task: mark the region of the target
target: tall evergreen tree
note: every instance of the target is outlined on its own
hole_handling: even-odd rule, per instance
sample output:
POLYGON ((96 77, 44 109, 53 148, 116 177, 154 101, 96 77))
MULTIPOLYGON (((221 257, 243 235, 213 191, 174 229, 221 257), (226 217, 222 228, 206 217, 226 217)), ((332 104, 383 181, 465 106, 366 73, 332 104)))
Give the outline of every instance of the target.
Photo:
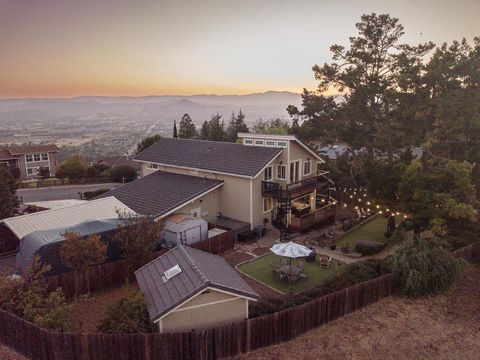
POLYGON ((174 120, 173 134, 173 138, 178 138, 178 136, 176 124, 176 120, 174 120))
POLYGON ((217 141, 224 141, 225 139, 225 135, 224 124, 222 120, 222 116, 218 113, 217 113, 213 115, 212 116, 208 124, 208 140, 217 141))
POLYGON ((1 219, 13 216, 16 209, 18 205, 18 200, 16 194, 17 186, 18 186, 13 176, 7 168, 0 167, 0 219, 1 219))
POLYGON ((206 120, 205 120, 200 130, 200 139, 205 140, 209 140, 209 122, 206 120))
POLYGON ((197 130, 189 114, 184 114, 180 122, 179 127, 178 136, 179 138, 188 139, 193 139, 197 137, 198 135, 197 130))

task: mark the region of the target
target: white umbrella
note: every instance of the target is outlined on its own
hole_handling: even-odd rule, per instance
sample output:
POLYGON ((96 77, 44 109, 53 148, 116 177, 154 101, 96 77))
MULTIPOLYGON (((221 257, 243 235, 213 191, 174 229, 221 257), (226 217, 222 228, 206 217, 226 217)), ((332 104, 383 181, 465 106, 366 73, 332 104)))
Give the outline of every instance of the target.
POLYGON ((290 241, 289 243, 282 243, 273 245, 270 250, 277 255, 292 258, 304 257, 309 256, 312 250, 303 245, 298 244, 294 242, 290 241))

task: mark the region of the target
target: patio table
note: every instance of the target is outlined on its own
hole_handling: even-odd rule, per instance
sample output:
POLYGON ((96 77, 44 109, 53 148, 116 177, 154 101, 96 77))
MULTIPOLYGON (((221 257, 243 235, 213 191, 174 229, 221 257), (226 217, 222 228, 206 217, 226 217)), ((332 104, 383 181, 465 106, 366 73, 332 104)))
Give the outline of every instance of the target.
POLYGON ((298 267, 294 266, 287 265, 283 265, 279 267, 279 272, 286 275, 290 274, 299 275, 301 271, 298 267))

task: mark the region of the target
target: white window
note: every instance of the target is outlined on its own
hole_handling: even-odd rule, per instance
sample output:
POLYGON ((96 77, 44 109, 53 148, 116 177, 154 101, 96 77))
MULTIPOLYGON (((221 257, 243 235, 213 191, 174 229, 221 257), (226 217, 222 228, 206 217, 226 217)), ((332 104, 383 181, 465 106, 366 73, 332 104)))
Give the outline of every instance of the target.
POLYGON ((26 162, 33 162, 33 155, 31 154, 27 154, 26 157, 26 162))
POLYGON ((271 165, 264 170, 264 179, 265 181, 269 181, 273 179, 273 168, 271 165))
POLYGON ((41 154, 41 157, 42 161, 48 161, 49 157, 48 159, 48 153, 45 153, 41 154))
POLYGON ((147 163, 147 168, 152 169, 158 169, 159 167, 159 165, 152 163, 147 163))
POLYGON ((264 146, 264 140, 255 140, 255 145, 260 146, 264 146))
POLYGON ((251 139, 244 139, 244 144, 247 145, 251 145, 253 144, 253 140, 251 139))
POLYGON ((201 216, 201 208, 197 208, 192 210, 191 211, 191 216, 196 218, 200 218, 201 216))
POLYGON ((277 165, 277 179, 282 180, 286 180, 286 174, 287 166, 282 164, 278 164, 280 165, 277 165))
POLYGON ((285 141, 277 141, 277 147, 279 147, 286 148, 287 146, 287 142, 285 141))
POLYGON ((273 208, 273 200, 270 198, 263 198, 263 209, 264 213, 270 212, 273 208))
POLYGON ((27 173, 29 176, 33 176, 37 175, 38 169, 36 168, 27 168, 27 173))
POLYGON ((306 160, 308 161, 304 161, 303 166, 303 175, 306 176, 311 174, 311 160, 306 160))
POLYGON ((275 141, 271 140, 266 140, 265 142, 265 146, 270 147, 275 147, 275 141))

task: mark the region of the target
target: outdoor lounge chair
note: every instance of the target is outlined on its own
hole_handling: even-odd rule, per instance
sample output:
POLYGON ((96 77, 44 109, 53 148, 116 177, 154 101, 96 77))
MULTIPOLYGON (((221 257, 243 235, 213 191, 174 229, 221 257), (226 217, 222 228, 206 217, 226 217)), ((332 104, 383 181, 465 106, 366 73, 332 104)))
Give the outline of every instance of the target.
POLYGON ((327 255, 320 254, 319 257, 320 265, 328 269, 331 263, 332 259, 333 258, 327 255))

